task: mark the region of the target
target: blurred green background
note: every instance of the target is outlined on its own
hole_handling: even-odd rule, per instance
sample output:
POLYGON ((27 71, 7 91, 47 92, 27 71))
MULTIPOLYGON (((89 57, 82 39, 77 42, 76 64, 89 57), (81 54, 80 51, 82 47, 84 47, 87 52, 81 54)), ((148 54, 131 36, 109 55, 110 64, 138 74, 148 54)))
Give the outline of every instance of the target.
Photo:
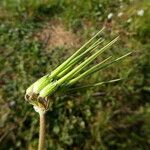
MULTIPOLYGON (((24 99, 25 90, 30 84, 46 73, 51 71, 56 67, 99 30, 105 25, 106 31, 102 36, 109 40, 118 35, 121 36, 119 40, 110 50, 107 55, 119 56, 133 50, 133 54, 123 61, 116 64, 91 76, 80 82, 80 85, 113 79, 120 77, 126 77, 126 79, 117 83, 103 85, 97 88, 60 95, 56 94, 54 99, 51 102, 51 107, 49 112, 47 113, 46 140, 47 149, 52 150, 134 150, 150 150, 150 0, 60 0, 1 0, 0 3, 0 150, 33 150, 37 149, 39 124, 38 115, 28 103, 24 99)), ((97 61, 101 60, 100 57, 97 61)))

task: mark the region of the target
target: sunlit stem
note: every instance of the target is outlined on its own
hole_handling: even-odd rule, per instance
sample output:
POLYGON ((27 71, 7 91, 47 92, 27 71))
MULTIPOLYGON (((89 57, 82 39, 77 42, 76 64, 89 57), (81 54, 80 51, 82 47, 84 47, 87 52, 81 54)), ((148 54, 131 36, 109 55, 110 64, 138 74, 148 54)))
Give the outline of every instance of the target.
POLYGON ((46 124, 45 115, 46 111, 43 109, 39 107, 35 106, 34 105, 34 110, 39 113, 40 120, 40 124, 39 137, 38 150, 45 150, 45 143, 46 145, 45 140, 45 135, 46 131, 45 133, 46 128, 46 124))

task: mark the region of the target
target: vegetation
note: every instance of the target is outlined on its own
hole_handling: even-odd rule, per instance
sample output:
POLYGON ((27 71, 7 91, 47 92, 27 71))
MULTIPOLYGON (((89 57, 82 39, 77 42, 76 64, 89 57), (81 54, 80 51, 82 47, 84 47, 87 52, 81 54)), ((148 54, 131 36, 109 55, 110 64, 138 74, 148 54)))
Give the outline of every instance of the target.
POLYGON ((85 88, 78 90, 69 91, 65 94, 56 93, 50 103, 50 109, 47 113, 46 118, 47 122, 46 129, 46 143, 47 149, 62 150, 72 149, 75 150, 85 149, 83 150, 127 149, 148 150, 150 145, 150 123, 149 119, 150 111, 150 70, 150 55, 149 50, 150 46, 149 42, 150 38, 150 26, 149 22, 150 18, 150 13, 149 9, 150 5, 149 1, 145 0, 125 0, 127 1, 116 0, 112 1, 106 0, 96 1, 98 0, 75 1, 63 0, 59 1, 55 0, 36 1, 30 0, 26 1, 22 0, 18 1, 5 0, 0 2, 0 88, 0 115, 1 119, 0 124, 0 149, 16 150, 17 149, 37 149, 38 137, 38 115, 32 110, 33 108, 25 102, 24 98, 25 90, 29 85, 47 73, 52 71, 72 54, 86 41, 105 25, 106 31, 101 37, 109 39, 119 34, 119 41, 105 54, 101 58, 97 58, 95 64, 110 55, 116 58, 131 51, 134 53, 123 61, 117 63, 113 66, 98 72, 80 81, 79 86, 106 81, 116 78, 124 78, 126 79, 113 83, 108 83, 92 88, 85 88))

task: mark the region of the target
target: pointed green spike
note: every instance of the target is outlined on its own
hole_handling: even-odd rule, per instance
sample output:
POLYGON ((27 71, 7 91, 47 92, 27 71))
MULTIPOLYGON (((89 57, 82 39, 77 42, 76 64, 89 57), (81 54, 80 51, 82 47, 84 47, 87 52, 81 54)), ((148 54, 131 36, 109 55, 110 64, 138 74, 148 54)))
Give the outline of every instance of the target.
POLYGON ((92 73, 95 69, 99 67, 111 58, 111 56, 107 58, 98 64, 89 69, 75 78, 69 81, 67 85, 72 85, 81 79, 87 76, 92 73))
MULTIPOLYGON (((126 57, 132 53, 130 52, 120 57, 109 63, 102 66, 100 66, 104 63, 102 62, 94 66, 85 72, 73 79, 68 82, 68 85, 71 85, 75 83, 79 80, 87 76, 92 74, 93 73, 105 68, 109 66, 110 66, 116 62, 117 62, 125 58, 126 57)), ((111 58, 109 56, 108 58, 103 61, 105 62, 109 59, 111 58)))
MULTIPOLYGON (((120 61, 131 54, 131 52, 128 53, 120 57, 109 63, 105 64, 101 66, 102 63, 96 65, 91 68, 82 74, 77 77, 73 79, 68 82, 68 85, 71 85, 75 83, 81 79, 89 75, 91 75, 91 74, 96 72, 107 67, 108 67, 117 62, 120 61)), ((106 62, 110 57, 104 60, 106 62)))
POLYGON ((108 80, 110 81, 105 81, 97 83, 84 86, 82 86, 74 88, 67 90, 68 91, 73 91, 82 89, 91 88, 103 85, 104 84, 117 82, 122 80, 125 78, 116 78, 118 79, 108 80))
POLYGON ((82 58, 89 52, 96 49, 99 45, 101 43, 105 40, 103 39, 99 38, 101 39, 99 39, 95 42, 86 50, 82 53, 70 61, 68 65, 65 66, 68 66, 73 62, 82 58))
POLYGON ((117 41, 118 37, 116 38, 110 42, 98 51, 88 58, 83 62, 67 74, 55 82, 55 84, 51 84, 51 83, 48 85, 43 89, 41 91, 39 95, 40 97, 44 97, 50 95, 55 91, 56 91, 58 87, 62 85, 63 83, 67 81, 71 78, 72 78, 72 76, 81 70, 91 62, 98 56, 103 52, 109 47, 117 41))
POLYGON ((88 52, 92 50, 92 51, 98 48, 99 44, 103 42, 105 40, 102 40, 98 42, 97 43, 96 45, 91 47, 88 49, 86 51, 75 58, 70 62, 67 68, 66 68, 56 76, 59 78, 61 78, 62 77, 71 70, 71 68, 81 61, 81 60, 85 58, 85 56, 88 52))
POLYGON ((107 48, 111 46, 113 44, 118 40, 118 37, 116 38, 110 42, 98 51, 88 58, 83 62, 67 74, 60 79, 58 80, 58 84, 60 84, 60 85, 65 82, 69 80, 73 77, 83 69, 89 64, 96 58, 106 50, 107 50, 107 48))
POLYGON ((103 27, 98 33, 97 33, 87 42, 78 50, 64 62, 53 71, 50 75, 52 78, 57 76, 64 68, 70 61, 79 55, 90 42, 101 33, 104 29, 103 27))
POLYGON ((92 71, 91 74, 102 69, 104 69, 110 66, 115 63, 120 61, 131 54, 133 53, 131 52, 128 53, 114 60, 107 64, 103 64, 105 65, 99 67, 94 70, 93 69, 93 73, 92 71))

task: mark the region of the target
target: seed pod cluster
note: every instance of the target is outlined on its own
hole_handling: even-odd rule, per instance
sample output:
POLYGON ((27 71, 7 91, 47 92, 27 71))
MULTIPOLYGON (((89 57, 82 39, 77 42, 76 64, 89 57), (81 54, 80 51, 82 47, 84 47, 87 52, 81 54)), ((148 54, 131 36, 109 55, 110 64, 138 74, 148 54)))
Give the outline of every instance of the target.
MULTIPOLYGON (((69 88, 80 80, 85 78, 87 76, 91 75, 91 74, 107 67, 129 55, 131 54, 129 53, 128 53, 116 59, 110 60, 113 57, 109 57, 105 59, 101 62, 96 65, 85 70, 97 57, 103 53, 112 45, 118 40, 118 37, 114 39, 105 45, 104 45, 100 47, 100 46, 103 42, 105 40, 101 38, 97 39, 96 38, 104 29, 104 28, 101 30, 96 34, 87 42, 80 48, 71 56, 53 71, 51 73, 44 76, 31 85, 26 91, 25 98, 30 104, 46 109, 48 109, 49 105, 49 96, 50 96, 56 92, 57 90, 61 90, 61 88, 69 88)), ((101 85, 101 83, 97 83, 99 84, 94 84, 97 85, 101 85)), ((111 80, 114 81, 118 81, 116 80, 111 80)))

